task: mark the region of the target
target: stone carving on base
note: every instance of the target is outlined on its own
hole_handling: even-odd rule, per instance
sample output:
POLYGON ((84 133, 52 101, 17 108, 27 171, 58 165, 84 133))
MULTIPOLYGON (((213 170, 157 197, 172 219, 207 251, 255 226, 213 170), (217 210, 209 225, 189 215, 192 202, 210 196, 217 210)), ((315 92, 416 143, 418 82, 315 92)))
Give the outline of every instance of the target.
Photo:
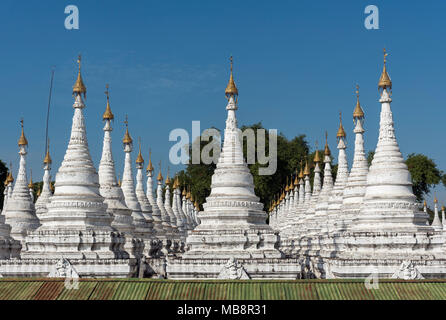
POLYGON ((53 278, 68 278, 72 279, 79 278, 79 276, 71 264, 67 259, 63 258, 61 258, 55 265, 53 269, 48 276, 48 277, 53 278))
POLYGON ((243 265, 236 260, 236 259, 232 257, 228 261, 223 267, 220 272, 218 276, 218 279, 243 280, 250 279, 249 276, 243 267, 243 265))
POLYGON ((411 280, 420 279, 425 279, 419 271, 411 261, 404 261, 399 268, 392 276, 392 278, 397 279, 411 280))

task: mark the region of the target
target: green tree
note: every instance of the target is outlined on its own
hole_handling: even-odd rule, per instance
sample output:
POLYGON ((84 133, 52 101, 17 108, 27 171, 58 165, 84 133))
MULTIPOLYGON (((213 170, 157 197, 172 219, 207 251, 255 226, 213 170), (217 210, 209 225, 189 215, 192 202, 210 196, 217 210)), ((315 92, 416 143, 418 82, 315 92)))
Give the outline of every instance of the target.
POLYGON ((8 172, 8 170, 5 164, 5 163, 0 160, 0 208, 4 209, 3 208, 4 198, 4 190, 5 188, 4 183, 6 179, 8 172))
POLYGON ((406 163, 408 167, 411 174, 413 186, 413 191, 416 196, 418 201, 422 201, 425 196, 430 193, 431 189, 440 183, 444 174, 437 168, 437 166, 433 160, 422 154, 415 154, 411 153, 407 158, 406 163))

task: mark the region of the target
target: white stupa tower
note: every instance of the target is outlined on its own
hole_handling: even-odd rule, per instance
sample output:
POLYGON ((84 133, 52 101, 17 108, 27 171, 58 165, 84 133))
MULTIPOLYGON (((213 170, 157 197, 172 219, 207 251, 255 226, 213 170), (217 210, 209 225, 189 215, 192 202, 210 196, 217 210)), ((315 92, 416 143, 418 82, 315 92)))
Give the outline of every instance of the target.
POLYGON ((76 264, 81 258, 83 267, 78 271, 86 276, 96 275, 109 276, 120 274, 130 275, 131 267, 128 260, 128 254, 123 250, 124 240, 120 235, 111 225, 113 218, 107 211, 107 205, 100 193, 99 176, 93 164, 90 154, 87 139, 83 110, 85 106, 82 96, 86 96, 86 88, 81 77, 81 60, 79 55, 79 70, 76 82, 73 87, 73 94, 75 98, 71 133, 67 149, 64 158, 55 178, 55 190, 47 206, 47 211, 39 216, 42 225, 35 231, 28 234, 26 241, 27 248, 22 254, 22 258, 32 259, 30 263, 36 263, 32 271, 41 276, 49 273, 54 260, 64 258, 76 264), (120 262, 111 263, 110 259, 124 259, 120 262), (108 261, 107 266, 103 266, 104 259, 108 261), (33 259, 41 259, 40 263, 33 259))
POLYGON ((51 175, 50 173, 52 161, 49 151, 49 142, 47 145, 47 149, 45 157, 43 161, 44 167, 44 172, 42 189, 35 203, 36 213, 38 216, 43 213, 47 213, 47 205, 50 201, 52 195, 51 186, 51 175))
POLYGON ((343 229, 341 208, 343 200, 343 194, 348 178, 348 165, 346 153, 346 134, 342 122, 342 115, 340 112, 340 123, 339 128, 337 133, 338 147, 338 167, 336 179, 329 199, 327 212, 328 214, 329 227, 329 231, 339 231, 343 229))
POLYGON ((357 103, 353 113, 353 117, 355 124, 354 132, 355 134, 355 145, 353 162, 351 170, 348 177, 347 183, 344 189, 342 209, 343 215, 342 219, 343 227, 348 229, 351 225, 353 220, 357 218, 365 193, 367 181, 368 165, 364 149, 364 113, 359 100, 359 86, 356 86, 357 103))
POLYGON ((20 164, 15 184, 11 194, 10 188, 8 191, 8 199, 5 207, 3 211, 6 223, 11 226, 11 236, 15 239, 23 242, 28 231, 32 231, 38 228, 40 224, 36 214, 34 204, 29 193, 26 164, 26 159, 28 143, 24 133, 23 122, 23 118, 21 121, 21 135, 18 142, 20 159, 20 164))
POLYGON ((363 203, 357 221, 353 227, 354 231, 400 231, 411 232, 426 229, 426 214, 419 210, 412 188, 411 175, 403 158, 396 140, 391 104, 391 96, 392 83, 386 68, 386 54, 384 50, 384 68, 378 86, 381 92, 381 108, 379 137, 373 160, 367 178, 367 185, 363 203))
POLYGON ((104 133, 103 149, 98 171, 100 187, 100 194, 104 197, 104 201, 107 205, 107 213, 113 217, 112 226, 117 230, 124 233, 129 237, 133 235, 135 228, 133 223, 132 212, 126 205, 123 192, 116 179, 116 174, 115 165, 112 152, 112 142, 111 133, 113 129, 110 123, 115 119, 110 107, 109 94, 109 88, 107 84, 105 93, 107 100, 106 109, 102 117, 105 124, 103 129, 104 133))
POLYGON ((137 157, 135 161, 136 165, 137 172, 136 177, 136 186, 135 190, 136 196, 141 207, 141 212, 149 226, 153 237, 154 232, 153 231, 153 227, 152 208, 144 190, 144 180, 143 176, 144 160, 142 156, 141 149, 141 142, 139 142, 139 152, 137 157))
POLYGON ((132 165, 131 154, 133 147, 133 140, 130 135, 128 129, 128 121, 126 116, 125 124, 126 128, 124 137, 122 141, 124 146, 125 158, 124 170, 123 174, 121 187, 124 195, 126 206, 132 211, 133 223, 135 227, 135 235, 139 237, 147 239, 152 236, 152 230, 149 223, 145 218, 142 213, 141 207, 136 195, 135 188, 132 165))
POLYGON ((153 228, 154 232, 158 238, 166 236, 166 231, 163 227, 161 212, 155 200, 153 193, 153 174, 154 170, 153 165, 151 159, 151 151, 149 151, 149 160, 148 165, 146 169, 147 175, 146 192, 146 196, 148 200, 152 210, 153 228))
POLYGON ((249 257, 281 257, 280 252, 274 248, 277 238, 270 227, 266 222, 267 214, 263 210, 263 206, 254 192, 253 178, 243 157, 241 136, 237 124, 236 116, 238 91, 233 79, 232 68, 232 56, 231 59, 231 73, 228 85, 225 91, 228 102, 226 109, 228 112, 224 137, 224 143, 212 179, 210 194, 203 205, 204 211, 199 213, 200 224, 187 236, 187 243, 190 247, 189 251, 184 254, 188 257, 198 257, 203 258, 208 256, 225 258, 234 257, 238 258, 249 257), (263 246, 259 248, 255 241, 248 241, 249 246, 245 247, 248 238, 255 235, 257 239, 261 234, 263 238, 263 246))

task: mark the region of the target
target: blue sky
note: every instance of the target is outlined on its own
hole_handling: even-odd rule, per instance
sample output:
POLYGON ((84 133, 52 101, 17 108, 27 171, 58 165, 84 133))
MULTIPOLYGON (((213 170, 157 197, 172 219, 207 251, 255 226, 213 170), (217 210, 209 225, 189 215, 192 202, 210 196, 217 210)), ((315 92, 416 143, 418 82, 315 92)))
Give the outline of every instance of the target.
MULTIPOLYGON (((110 83, 111 105, 114 114, 113 149, 118 171, 122 172, 124 154, 121 143, 125 113, 129 116, 130 132, 134 139, 141 137, 147 161, 149 145, 153 152, 153 161, 167 163, 169 150, 173 143, 168 141, 169 132, 175 128, 186 128, 190 133, 192 120, 200 120, 202 129, 212 126, 223 128, 226 113, 224 91, 228 78, 228 56, 234 55, 234 76, 240 92, 238 118, 241 125, 260 121, 268 128, 276 128, 289 137, 306 133, 310 142, 321 141, 325 130, 329 131, 331 148, 335 150, 335 135, 338 125, 338 111, 345 115, 344 125, 348 135, 350 162, 353 154, 353 123, 350 118, 355 104, 354 85, 359 82, 362 103, 366 116, 366 150, 375 149, 378 133, 379 109, 377 83, 382 67, 382 50, 385 46, 390 53, 388 67, 394 84, 392 105, 398 141, 404 156, 412 152, 425 154, 434 159, 441 169, 446 171, 446 151, 444 147, 446 84, 444 77, 446 66, 445 18, 446 1, 403 2, 397 1, 231 1, 15 1, 3 0, 0 6, 1 71, 0 82, 3 110, 0 159, 18 165, 17 142, 20 132, 19 119, 24 116, 27 137, 30 145, 28 163, 33 170, 34 180, 41 180, 44 146, 46 110, 51 66, 56 68, 50 127, 51 150, 54 174, 62 161, 69 137, 73 112, 71 91, 76 75, 76 57, 81 52, 83 56, 83 75, 88 91, 85 111, 89 144, 93 159, 97 165, 100 159, 103 133, 101 117, 105 107, 104 86, 110 83), (371 3, 379 7, 380 13, 380 30, 364 29, 364 8, 371 3), (80 30, 66 30, 64 7, 70 4, 78 5, 80 13, 80 30)), ((446 201, 446 190, 442 187, 437 190, 441 202, 446 201)), ((171 164, 171 173, 182 168, 171 164)))

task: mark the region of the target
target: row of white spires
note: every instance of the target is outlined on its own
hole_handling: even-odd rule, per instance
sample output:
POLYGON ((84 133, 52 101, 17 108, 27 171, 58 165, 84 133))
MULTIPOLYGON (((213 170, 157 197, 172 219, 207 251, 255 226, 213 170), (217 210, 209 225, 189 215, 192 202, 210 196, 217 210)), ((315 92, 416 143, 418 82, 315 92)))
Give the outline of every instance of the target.
MULTIPOLYGON (((304 167, 301 161, 300 172, 287 181, 280 194, 269 204, 269 225, 280 232, 282 239, 292 238, 297 234, 301 236, 314 236, 318 234, 330 234, 338 232, 351 231, 357 221, 357 218, 363 204, 363 199, 367 185, 367 176, 369 172, 368 164, 364 150, 364 113, 360 104, 358 89, 357 91, 357 102, 353 113, 355 140, 354 158, 351 171, 348 170, 348 165, 345 151, 346 147, 346 136, 341 117, 337 134, 338 144, 338 169, 336 181, 333 183, 331 163, 331 153, 326 139, 323 160, 317 149, 313 160, 314 168, 313 189, 311 188, 310 177, 311 173, 307 158, 304 167), (321 163, 324 167, 323 184, 321 180, 321 163)), ((441 206, 441 219, 436 195, 434 201, 434 217, 431 226, 435 231, 446 231, 445 212, 445 207, 441 206)), ((385 67, 381 79, 387 78, 390 84, 379 84, 382 89, 381 102, 390 104, 391 82, 385 67)), ((423 211, 427 217, 427 204, 424 200, 423 211)))
MULTIPOLYGON (((125 163, 122 182, 116 179, 115 167, 111 147, 111 122, 114 117, 110 107, 108 91, 107 89, 107 105, 103 117, 105 123, 104 134, 103 150, 98 172, 99 178, 99 191, 107 206, 107 213, 113 218, 111 224, 115 230, 146 239, 155 238, 161 238, 180 241, 184 242, 188 230, 194 229, 200 222, 197 216, 199 209, 198 202, 194 201, 192 193, 184 187, 182 191, 178 177, 174 178, 171 192, 171 180, 168 175, 165 182, 165 193, 163 189, 163 178, 160 170, 157 179, 156 198, 153 193, 153 167, 150 157, 147 169, 146 193, 144 189, 143 172, 144 160, 142 156, 140 147, 136 162, 136 185, 134 180, 131 153, 133 149, 133 141, 126 125, 126 130, 123 140, 125 156, 125 163)), ((23 120, 21 120, 22 130, 18 143, 20 158, 20 162, 16 181, 13 186, 14 179, 10 171, 5 182, 4 201, 3 210, 0 214, 0 225, 4 220, 10 230, 10 234, 15 240, 24 241, 28 232, 35 230, 40 226, 39 218, 47 213, 49 204, 54 191, 52 186, 50 173, 52 161, 48 149, 44 161, 44 167, 43 186, 34 205, 33 184, 31 180, 28 184, 26 165, 26 159, 28 143, 24 133, 23 120)), ((78 78, 73 88, 73 93, 76 94, 74 108, 82 109, 85 107, 81 95, 86 93, 86 89, 83 83, 79 68, 78 78)), ((73 119, 73 131, 75 126, 76 115, 73 119)), ((83 125, 83 117, 80 122, 83 125)), ((6 227, 0 226, 2 230, 6 227)))
MULTIPOLYGON (((282 194, 280 199, 274 202, 270 215, 270 224, 281 232, 282 237, 298 232, 302 235, 344 230, 348 228, 361 208, 362 201, 367 183, 368 166, 364 151, 363 128, 364 115, 358 99, 354 113, 355 127, 355 153, 352 168, 349 173, 345 150, 345 132, 341 121, 337 136, 339 153, 337 178, 335 183, 332 181, 330 151, 326 143, 324 155, 324 180, 321 184, 319 154, 316 152, 314 186, 311 190, 308 166, 282 194)), ((173 236, 178 235, 184 239, 187 231, 193 229, 199 222, 197 215, 198 210, 186 194, 182 198, 178 180, 175 179, 172 204, 170 194, 170 185, 166 182, 166 194, 163 202, 163 179, 160 172, 158 178, 157 196, 155 201, 152 191, 152 181, 153 167, 150 160, 147 172, 147 193, 143 192, 143 160, 140 151, 136 160, 137 167, 136 188, 134 183, 131 158, 133 143, 127 128, 124 138, 125 164, 122 185, 117 182, 111 147, 111 121, 114 117, 110 109, 109 98, 107 93, 107 105, 103 118, 105 122, 103 151, 99 169, 99 190, 108 207, 107 211, 113 219, 114 226, 118 231, 127 232, 132 231, 142 236, 173 236)), ((48 151, 44 161, 45 169, 43 189, 34 207, 26 173, 27 142, 23 132, 22 122, 22 134, 19 140, 20 165, 16 185, 12 187, 12 175, 8 177, 3 215, 12 228, 11 234, 23 239, 28 231, 39 226, 38 216, 45 213, 52 194, 50 184, 50 168, 51 162, 48 151), (15 198, 30 205, 19 208, 9 208, 10 201, 15 198), (17 211, 25 213, 17 216, 17 211), (23 219, 27 219, 29 223, 23 223, 23 219), (10 217, 9 211, 15 212, 10 217)), ((393 123, 390 107, 390 92, 392 84, 384 63, 384 68, 379 85, 382 90, 381 102, 388 107, 381 120, 390 124, 383 136, 396 146, 397 156, 401 156, 393 132, 393 123)), ((76 95, 74 107, 76 111, 73 119, 72 139, 86 139, 81 131, 73 134, 73 129, 86 130, 75 128, 75 120, 79 120, 78 127, 84 126, 82 113, 76 114, 85 107, 82 97, 87 92, 79 69, 78 77, 72 91, 76 95)), ((439 228, 440 221, 437 207, 433 226, 439 228)))

